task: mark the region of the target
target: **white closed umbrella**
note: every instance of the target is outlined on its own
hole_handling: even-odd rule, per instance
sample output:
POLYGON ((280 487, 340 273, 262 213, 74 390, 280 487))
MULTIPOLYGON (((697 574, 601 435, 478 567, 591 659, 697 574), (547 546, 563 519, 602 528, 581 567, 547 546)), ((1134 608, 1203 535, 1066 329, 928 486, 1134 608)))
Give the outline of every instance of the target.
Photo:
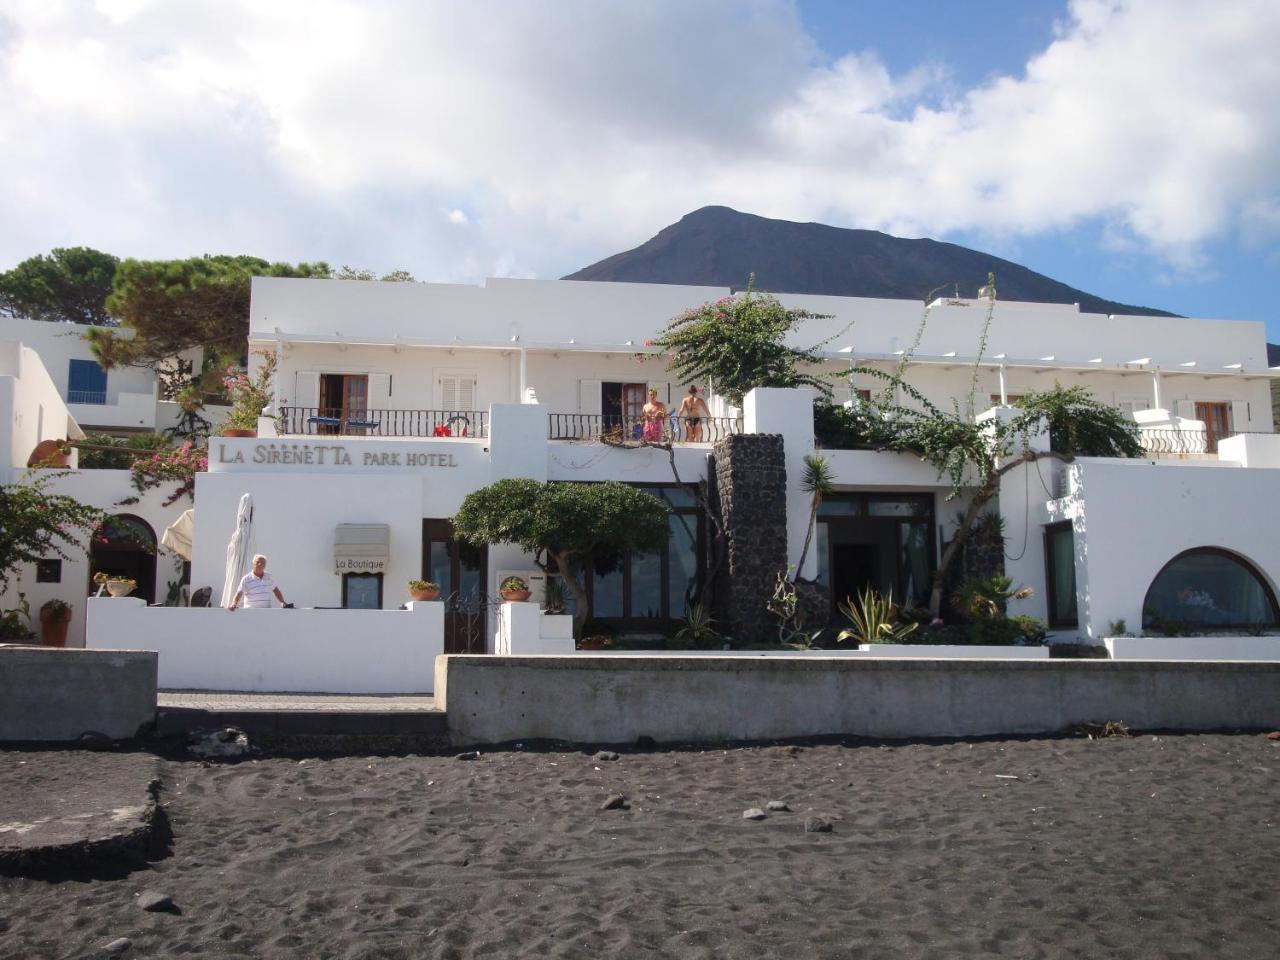
POLYGON ((183 512, 172 525, 166 528, 161 538, 161 545, 176 554, 185 561, 191 561, 192 557, 194 518, 194 512, 192 508, 183 512))
POLYGON ((248 571, 254 551, 253 528, 253 504, 251 495, 247 493, 241 496, 237 513, 235 528, 227 549, 227 560, 221 606, 228 607, 234 598, 241 580, 248 571))

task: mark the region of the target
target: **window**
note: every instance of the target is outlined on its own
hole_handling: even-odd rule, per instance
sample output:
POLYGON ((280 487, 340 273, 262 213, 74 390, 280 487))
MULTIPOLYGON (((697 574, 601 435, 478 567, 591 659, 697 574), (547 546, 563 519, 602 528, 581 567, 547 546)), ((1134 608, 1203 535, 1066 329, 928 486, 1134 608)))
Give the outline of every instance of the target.
POLYGON ((702 569, 703 515, 690 489, 674 486, 646 485, 639 488, 665 502, 668 508, 669 540, 664 549, 654 553, 625 552, 593 555, 585 564, 588 574, 584 579, 593 618, 649 622, 684 617, 688 598, 699 583, 702 569))
POLYGON ((43 559, 36 561, 36 583, 61 583, 62 560, 56 559, 43 559))
POLYGON ((443 373, 437 376, 437 382, 439 401, 439 409, 452 412, 470 412, 475 410, 477 378, 475 374, 454 371, 443 373))
POLYGON ((1223 627, 1276 626, 1280 619, 1275 595, 1257 570, 1241 557, 1219 548, 1201 547, 1186 552, 1172 559, 1154 579, 1144 599, 1143 626, 1160 629, 1161 622, 1202 627, 1223 627))
POLYGON ((320 378, 319 407, 319 419, 326 421, 318 424, 317 432, 322 434, 363 433, 368 414, 368 395, 369 379, 368 375, 322 374, 320 378))
POLYGON ((1194 402, 1195 418, 1204 422, 1206 435, 1206 450, 1210 453, 1216 453, 1218 442, 1230 436, 1232 432, 1230 420, 1230 407, 1228 403, 1222 402, 1194 402))
POLYGON ((1062 522, 1045 526, 1045 543, 1048 619, 1051 627, 1078 627, 1073 531, 1071 522, 1062 522))
POLYGON ((342 607, 349 609, 382 609, 383 574, 348 573, 343 575, 342 607))
POLYGON ((95 360, 70 359, 69 364, 67 399, 68 403, 93 404, 106 404, 107 373, 95 360))

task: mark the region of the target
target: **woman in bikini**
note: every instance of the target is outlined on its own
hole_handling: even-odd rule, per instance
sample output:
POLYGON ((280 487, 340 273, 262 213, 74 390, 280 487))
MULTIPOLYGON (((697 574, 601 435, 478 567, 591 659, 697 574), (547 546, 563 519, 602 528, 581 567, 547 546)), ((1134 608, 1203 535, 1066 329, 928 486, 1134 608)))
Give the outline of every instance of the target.
POLYGON ((684 421, 686 426, 686 439, 690 442, 701 442, 703 435, 703 420, 709 418, 710 411, 705 402, 698 394, 698 389, 695 385, 691 385, 679 408, 678 417, 684 421))

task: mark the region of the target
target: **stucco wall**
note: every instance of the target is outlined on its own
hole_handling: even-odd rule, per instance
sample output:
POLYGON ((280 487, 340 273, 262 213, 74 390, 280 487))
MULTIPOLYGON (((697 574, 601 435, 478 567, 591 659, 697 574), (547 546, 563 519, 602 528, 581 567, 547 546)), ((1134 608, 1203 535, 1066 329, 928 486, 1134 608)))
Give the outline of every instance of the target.
POLYGON ((241 691, 354 693, 430 693, 434 684, 434 658, 443 652, 443 602, 414 602, 406 611, 245 609, 233 612, 218 608, 151 608, 132 598, 90 600, 88 639, 91 647, 108 649, 126 642, 158 653, 158 684, 163 689, 199 689, 241 691))
POLYGON ((448 713, 451 736, 458 742, 498 742, 539 738, 589 742, 628 742, 645 735, 660 741, 748 740, 835 734, 891 738, 971 736, 1050 733, 1082 721, 1121 720, 1134 729, 1272 728, 1280 722, 1280 664, 1196 663, 1125 663, 1079 660, 1025 660, 1019 661, 774 658, 575 656, 571 657, 442 657, 437 660, 436 698, 448 713))
POLYGON ((1280 581, 1280 537, 1277 533, 1274 505, 1280 495, 1280 470, 1186 465, 1148 461, 1087 458, 1070 466, 1068 508, 1075 518, 1078 599, 1082 634, 1101 640, 1110 622, 1123 618, 1131 631, 1140 628, 1144 595, 1160 569, 1178 554, 1195 547, 1216 547, 1235 552, 1251 562, 1275 589, 1280 581))

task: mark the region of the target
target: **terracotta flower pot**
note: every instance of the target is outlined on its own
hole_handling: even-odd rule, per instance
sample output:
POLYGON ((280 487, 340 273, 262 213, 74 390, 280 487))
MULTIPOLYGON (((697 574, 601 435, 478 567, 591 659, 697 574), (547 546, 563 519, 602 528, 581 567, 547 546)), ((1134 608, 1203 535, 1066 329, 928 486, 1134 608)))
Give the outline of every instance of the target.
POLYGON ((242 428, 224 428, 221 435, 225 437, 248 438, 254 438, 257 436, 256 429, 242 428))
POLYGON ((433 601, 437 599, 439 595, 439 590, 437 586, 424 589, 412 589, 409 591, 412 599, 415 601, 433 601))
POLYGON ((523 602, 527 601, 531 595, 531 590, 500 590, 500 594, 505 601, 516 602, 523 602))
POLYGON ((52 647, 65 647, 68 629, 72 614, 69 610, 56 615, 49 611, 40 610, 41 638, 42 645, 52 647))
POLYGON ((70 454, 63 441, 48 439, 39 442, 32 451, 27 463, 27 467, 60 468, 68 467, 70 454))
POLYGON ((117 598, 129 596, 137 585, 129 581, 109 580, 106 584, 107 590, 111 597, 117 598))

